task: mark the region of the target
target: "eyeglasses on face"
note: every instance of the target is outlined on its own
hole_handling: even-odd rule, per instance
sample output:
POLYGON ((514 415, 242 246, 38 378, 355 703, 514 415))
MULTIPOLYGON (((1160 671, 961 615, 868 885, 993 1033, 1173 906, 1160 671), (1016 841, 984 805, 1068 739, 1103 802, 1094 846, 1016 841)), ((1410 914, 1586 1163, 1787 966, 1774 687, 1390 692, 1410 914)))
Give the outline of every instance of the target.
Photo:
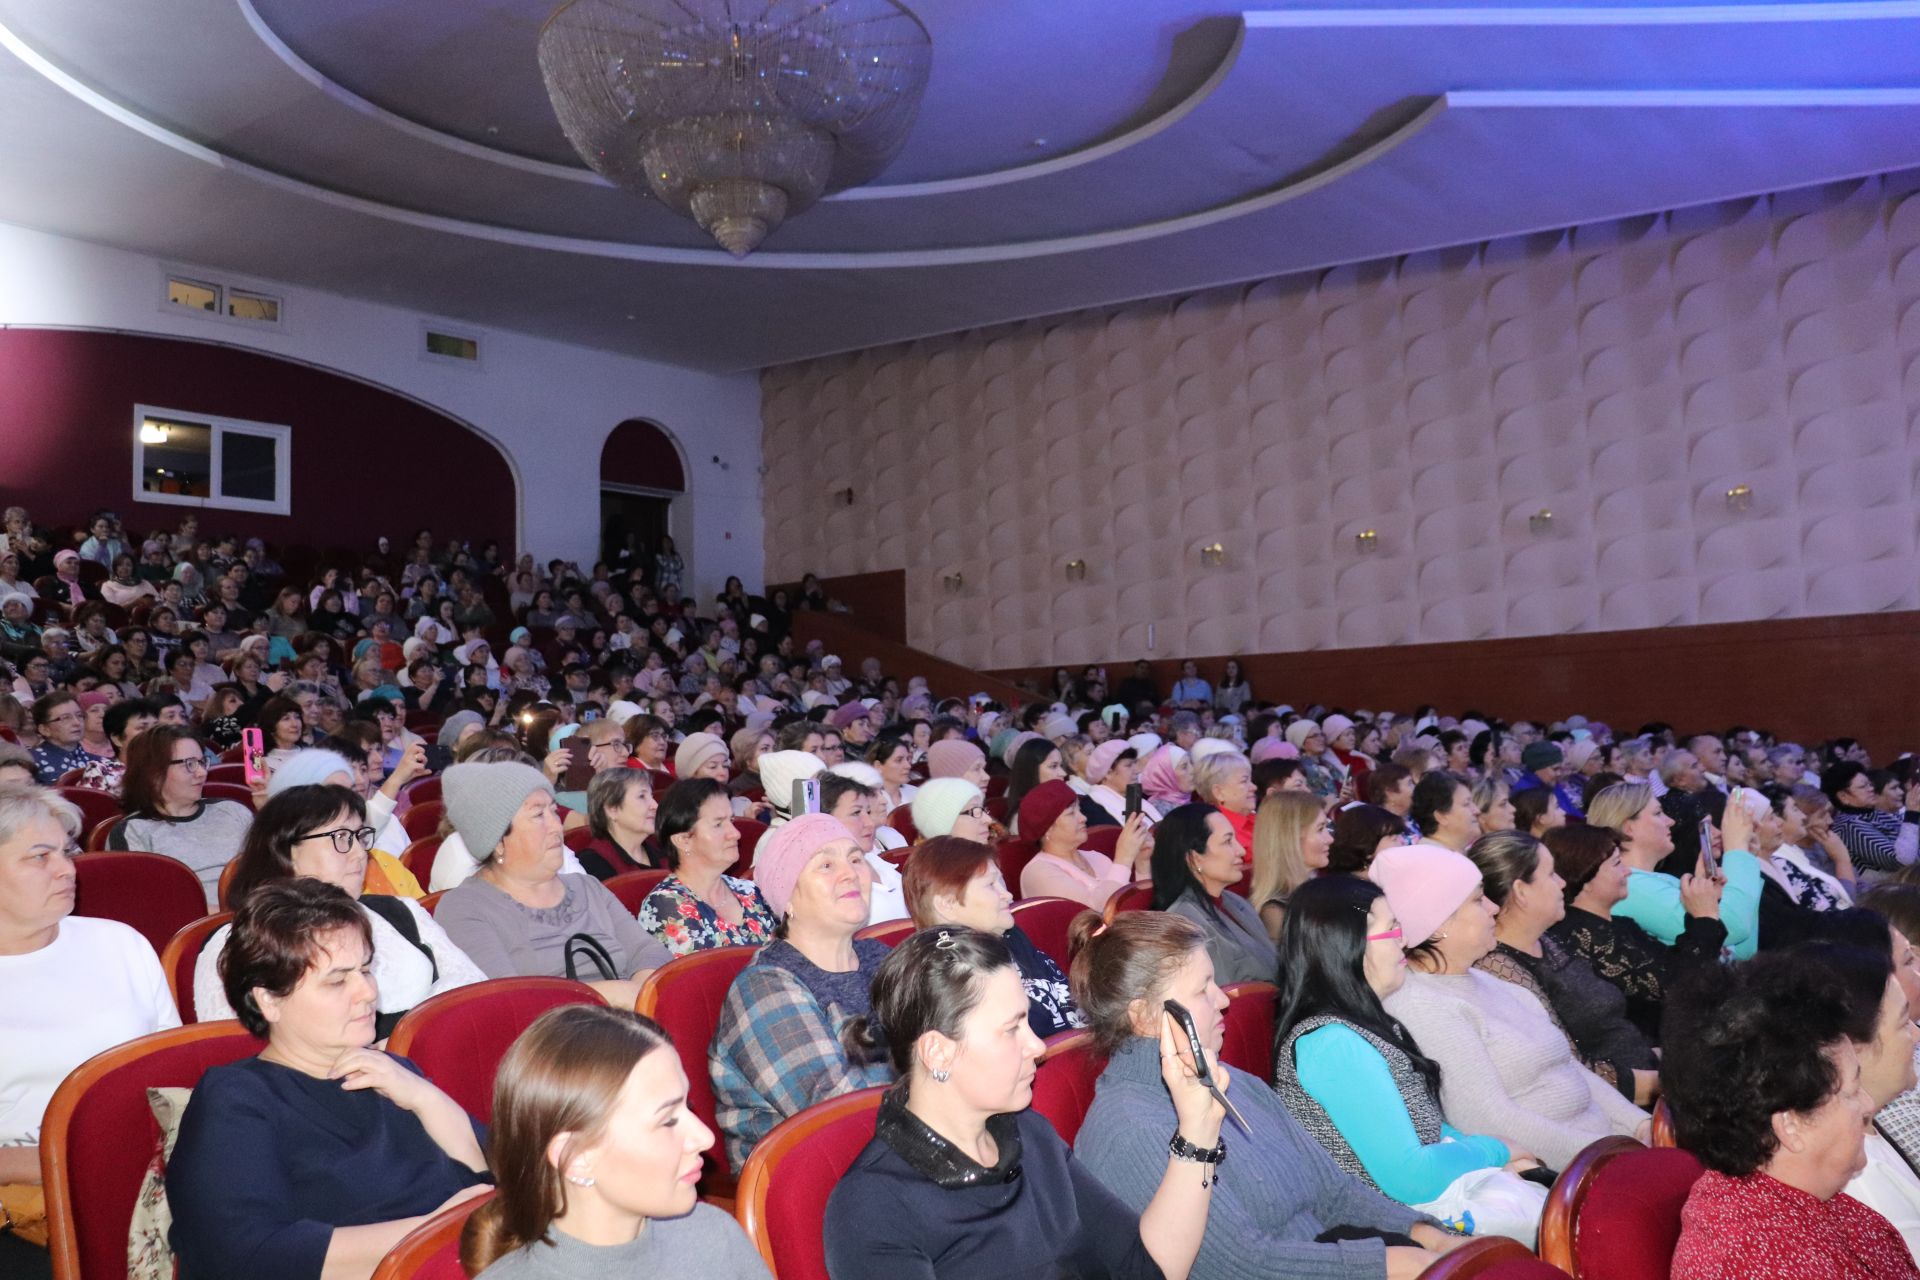
POLYGON ((335 852, 344 855, 349 853, 356 842, 365 850, 370 850, 376 835, 375 828, 368 826, 356 829, 345 827, 312 833, 298 838, 294 844, 322 838, 331 838, 335 852))
POLYGON ((983 822, 988 821, 989 815, 982 805, 975 804, 961 811, 961 816, 983 822))
POLYGON ((190 773, 198 772, 203 773, 207 771, 207 765, 203 757, 199 756, 170 760, 169 768, 181 768, 190 773))

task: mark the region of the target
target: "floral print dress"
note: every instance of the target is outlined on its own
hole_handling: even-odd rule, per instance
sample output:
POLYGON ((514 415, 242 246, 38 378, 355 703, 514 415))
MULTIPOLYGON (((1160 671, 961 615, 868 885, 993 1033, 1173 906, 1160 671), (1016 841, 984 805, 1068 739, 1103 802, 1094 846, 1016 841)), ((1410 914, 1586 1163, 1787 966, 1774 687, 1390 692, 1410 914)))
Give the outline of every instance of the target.
POLYGON ((760 946, 772 942, 778 922, 754 882, 723 874, 721 881, 737 896, 745 912, 739 924, 729 923, 675 874, 669 876, 647 896, 638 914, 638 923, 656 938, 676 957, 725 946, 743 945, 760 946))

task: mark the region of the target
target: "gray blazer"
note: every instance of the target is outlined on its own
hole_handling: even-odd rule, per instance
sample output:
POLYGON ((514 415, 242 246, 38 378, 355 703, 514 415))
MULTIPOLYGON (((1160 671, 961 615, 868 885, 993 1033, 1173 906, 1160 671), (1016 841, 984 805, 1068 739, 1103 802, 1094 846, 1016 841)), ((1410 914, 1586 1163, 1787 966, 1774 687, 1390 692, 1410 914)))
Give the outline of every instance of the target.
POLYGON ((1179 915, 1199 925, 1207 934, 1207 948, 1214 965, 1216 982, 1223 986, 1244 981, 1277 981, 1278 949, 1270 939, 1256 907, 1238 893, 1228 890, 1221 895, 1217 914, 1209 914, 1196 889, 1189 888, 1168 909, 1169 913, 1179 915))

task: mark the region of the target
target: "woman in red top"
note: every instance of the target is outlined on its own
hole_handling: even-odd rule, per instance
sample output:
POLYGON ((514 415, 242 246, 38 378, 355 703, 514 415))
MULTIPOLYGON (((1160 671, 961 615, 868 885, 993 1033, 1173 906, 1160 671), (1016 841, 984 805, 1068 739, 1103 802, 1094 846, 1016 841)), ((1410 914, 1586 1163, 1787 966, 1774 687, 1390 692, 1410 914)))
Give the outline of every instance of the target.
POLYGON ((1258 793, 1252 782, 1251 765, 1245 756, 1235 751, 1223 751, 1199 757, 1193 765, 1193 796, 1196 801, 1213 806, 1228 820, 1248 862, 1252 856, 1252 839, 1258 793))
POLYGON ((1861 1082, 1861 1064, 1847 1032, 1847 995, 1832 975, 1789 952, 1773 952, 1728 970, 1713 983, 1687 986, 1670 998, 1661 1082, 1674 1113, 1679 1145, 1698 1156, 1707 1169, 1690 1191, 1671 1268, 1672 1280, 1918 1280, 1920 1273, 1899 1233, 1885 1218, 1842 1191, 1865 1164, 1864 1140, 1874 1107, 1861 1082))

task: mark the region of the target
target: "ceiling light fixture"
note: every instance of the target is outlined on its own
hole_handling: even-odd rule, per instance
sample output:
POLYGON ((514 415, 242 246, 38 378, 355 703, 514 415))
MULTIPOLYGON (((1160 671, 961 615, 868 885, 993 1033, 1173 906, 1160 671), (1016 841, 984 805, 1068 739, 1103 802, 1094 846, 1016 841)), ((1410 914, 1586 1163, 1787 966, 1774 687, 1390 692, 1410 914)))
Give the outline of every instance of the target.
POLYGON ((896 156, 915 119, 931 65, 931 39, 917 18, 895 0, 766 0, 751 17, 728 0, 568 0, 546 21, 537 44, 541 72, 562 129, 587 165, 617 185, 651 195, 697 223, 734 256, 743 258, 788 217, 803 211, 827 193, 871 182, 896 156))
POLYGON ((1376 530, 1370 528, 1362 531, 1355 535, 1355 544, 1357 552, 1361 554, 1372 554, 1380 549, 1379 535, 1376 530))
POLYGON ((1752 506, 1753 492, 1747 484, 1738 484, 1727 489, 1725 496, 1728 509, 1737 513, 1749 511, 1752 506))
POLYGON ((163 445, 168 443, 170 439, 170 431, 168 426, 148 420, 142 423, 139 433, 140 443, 150 445, 163 445))
POLYGON ((1537 536, 1542 536, 1552 533, 1554 516, 1550 509, 1544 507, 1529 517, 1529 525, 1532 533, 1537 536))

